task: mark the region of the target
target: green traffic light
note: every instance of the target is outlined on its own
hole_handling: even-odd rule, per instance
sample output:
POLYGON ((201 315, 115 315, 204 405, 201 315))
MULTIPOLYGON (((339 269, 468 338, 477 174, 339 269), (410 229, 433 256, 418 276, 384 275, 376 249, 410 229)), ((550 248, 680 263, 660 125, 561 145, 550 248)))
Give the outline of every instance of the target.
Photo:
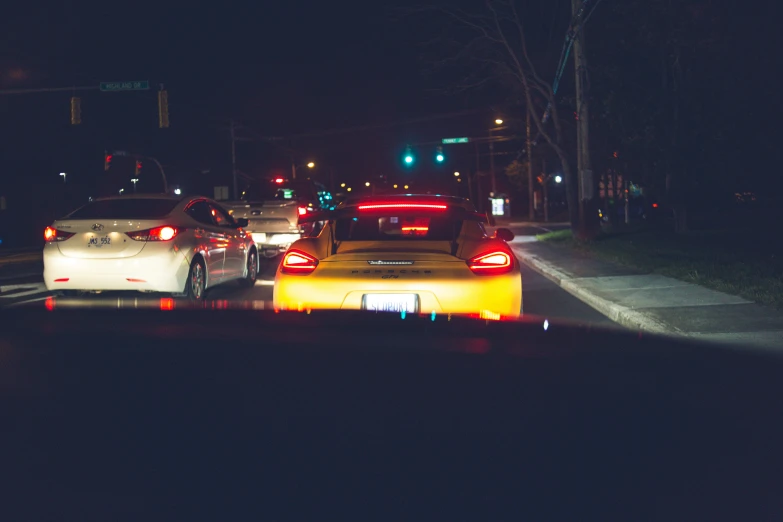
POLYGON ((406 155, 404 158, 405 163, 409 165, 413 163, 414 159, 413 159, 412 155, 406 155))
POLYGON ((439 162, 443 162, 444 160, 445 159, 443 154, 439 154, 436 156, 436 160, 439 162))

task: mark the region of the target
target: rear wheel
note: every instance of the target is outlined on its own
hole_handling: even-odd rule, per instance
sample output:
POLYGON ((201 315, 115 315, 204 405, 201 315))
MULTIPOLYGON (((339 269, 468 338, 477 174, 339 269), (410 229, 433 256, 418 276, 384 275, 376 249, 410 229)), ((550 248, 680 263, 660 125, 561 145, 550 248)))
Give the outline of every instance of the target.
POLYGON ((191 301, 199 302, 203 300, 206 283, 206 272, 203 260, 199 256, 192 262, 186 283, 184 295, 191 301))
POLYGON ((257 253, 255 249, 250 251, 247 257, 247 265, 246 276, 240 280, 240 285, 246 288, 250 288, 254 286, 256 282, 258 273, 258 258, 257 253))

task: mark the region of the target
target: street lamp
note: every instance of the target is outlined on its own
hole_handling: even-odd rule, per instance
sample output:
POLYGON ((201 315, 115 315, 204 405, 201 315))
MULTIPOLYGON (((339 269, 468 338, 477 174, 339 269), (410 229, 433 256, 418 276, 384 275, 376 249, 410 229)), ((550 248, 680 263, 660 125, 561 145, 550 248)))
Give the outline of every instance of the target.
POLYGON ((370 182, 365 182, 365 186, 368 187, 371 185, 370 182))
POLYGON ((136 192, 136 184, 139 180, 138 178, 135 178, 131 179, 132 184, 133 182, 134 188, 134 192, 136 192))
POLYGON ((562 182, 562 177, 560 175, 556 175, 554 179, 557 184, 558 182, 558 184, 562 182))
POLYGON ((394 189, 397 189, 398 187, 397 183, 396 185, 395 183, 393 186, 394 189))
POLYGON ((460 173, 458 172, 454 172, 454 176, 457 177, 461 176, 460 175, 460 173))
POLYGON ((504 121, 502 119, 498 118, 496 119, 495 120, 495 124, 498 125, 502 125, 504 121))
POLYGON ((298 167, 305 166, 311 169, 315 167, 315 162, 311 161, 303 165, 301 165, 297 166, 296 162, 292 161, 291 165, 292 169, 292 179, 296 179, 296 175, 297 169, 298 167))
POLYGON ((345 188, 346 187, 346 183, 341 183, 341 188, 345 188))
POLYGON ((350 188, 349 186, 346 190, 348 191, 346 192, 351 192, 352 190, 351 186, 350 188))
POLYGON ((407 185, 405 185, 404 188, 406 190, 410 187, 407 185))
POLYGON ((177 195, 181 195, 181 189, 179 188, 175 188, 174 190, 174 194, 177 195))
POLYGON ((65 185, 66 182, 66 178, 67 174, 65 172, 61 172, 59 175, 63 177, 63 181, 65 185))

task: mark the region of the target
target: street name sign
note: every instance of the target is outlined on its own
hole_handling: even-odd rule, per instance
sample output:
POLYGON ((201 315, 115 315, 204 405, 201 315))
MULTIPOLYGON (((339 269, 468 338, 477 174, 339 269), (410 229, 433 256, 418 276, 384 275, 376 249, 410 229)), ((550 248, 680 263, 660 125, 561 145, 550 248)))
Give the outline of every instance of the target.
POLYGON ((100 82, 100 90, 103 92, 130 91, 139 90, 149 90, 149 81, 128 81, 124 82, 100 82))
POLYGON ((443 138, 442 141, 443 144, 451 144, 464 143, 468 143, 470 138, 466 137, 459 137, 457 138, 443 138))

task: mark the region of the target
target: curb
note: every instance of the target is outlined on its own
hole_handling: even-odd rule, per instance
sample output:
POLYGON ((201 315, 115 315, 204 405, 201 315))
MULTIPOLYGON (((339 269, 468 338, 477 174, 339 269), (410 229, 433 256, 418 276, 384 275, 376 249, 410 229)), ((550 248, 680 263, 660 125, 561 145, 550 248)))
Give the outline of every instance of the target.
POLYGON ((580 285, 578 280, 570 277, 559 270, 554 266, 542 260, 536 256, 515 250, 519 259, 545 277, 549 279, 569 293, 617 323, 628 328, 660 334, 673 334, 682 335, 681 331, 646 314, 625 306, 620 305, 595 294, 580 285))

